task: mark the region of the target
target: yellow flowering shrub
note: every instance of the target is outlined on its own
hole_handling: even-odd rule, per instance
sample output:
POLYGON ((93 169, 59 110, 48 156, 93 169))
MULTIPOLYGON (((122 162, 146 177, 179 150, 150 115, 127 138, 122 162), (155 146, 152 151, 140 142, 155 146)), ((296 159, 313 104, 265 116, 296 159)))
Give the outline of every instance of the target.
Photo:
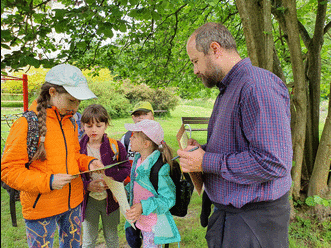
MULTIPOLYGON (((25 73, 23 72, 27 70, 27 67, 23 71, 17 72, 9 73, 9 76, 13 76, 15 77, 22 78, 23 74, 27 74, 28 80, 28 89, 29 95, 39 91, 40 87, 45 81, 46 73, 51 69, 37 68, 32 67, 25 73)), ((96 83, 97 82, 106 82, 113 83, 113 77, 108 69, 100 69, 96 76, 95 70, 83 70, 83 75, 86 77, 88 82, 96 83)), ((13 93, 23 93, 23 81, 19 80, 7 80, 2 82, 1 86, 2 92, 13 93)))

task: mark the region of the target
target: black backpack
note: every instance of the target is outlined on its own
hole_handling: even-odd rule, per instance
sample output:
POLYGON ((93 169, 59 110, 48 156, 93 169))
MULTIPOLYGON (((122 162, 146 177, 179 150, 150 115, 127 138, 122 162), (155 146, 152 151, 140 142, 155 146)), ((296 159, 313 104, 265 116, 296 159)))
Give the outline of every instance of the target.
MULTIPOLYGON (((170 175, 176 187, 176 202, 174 206, 170 210, 172 215, 180 217, 184 217, 187 213, 188 207, 194 188, 193 184, 190 177, 187 173, 182 173, 178 162, 173 160, 173 167, 170 173, 170 175)), ((150 180, 157 193, 158 189, 158 175, 159 171, 164 164, 161 154, 156 163, 152 166, 150 174, 150 180)))
POLYGON ((129 131, 125 133, 124 138, 124 145, 125 147, 127 152, 128 152, 130 140, 131 134, 132 136, 132 131, 129 131))

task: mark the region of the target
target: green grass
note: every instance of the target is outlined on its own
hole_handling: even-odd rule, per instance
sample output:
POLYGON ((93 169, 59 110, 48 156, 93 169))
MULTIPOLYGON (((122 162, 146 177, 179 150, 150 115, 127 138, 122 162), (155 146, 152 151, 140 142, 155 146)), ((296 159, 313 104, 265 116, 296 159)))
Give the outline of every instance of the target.
MULTIPOLYGON (((309 214, 301 213, 295 220, 291 222, 289 230, 290 240, 290 248, 301 248, 305 247, 310 248, 324 248, 331 247, 331 225, 330 221, 319 222, 313 219, 309 214)), ((205 238, 206 228, 201 228, 200 221, 201 197, 194 191, 189 207, 188 215, 183 218, 177 217, 174 218, 181 235, 182 241, 180 242, 180 246, 186 248, 199 248, 208 247, 205 238)), ((6 191, 1 188, 1 247, 16 248, 27 247, 26 243, 25 226, 21 211, 21 206, 19 202, 16 203, 18 227, 13 227, 12 228, 8 203, 9 203, 9 197, 6 191)), ((125 237, 124 226, 125 219, 121 214, 121 219, 118 228, 120 243, 120 248, 128 248, 125 237)), ((103 244, 104 242, 101 221, 99 223, 99 234, 97 244, 103 244)), ((56 231, 54 247, 58 247, 58 235, 56 231)), ((170 247, 177 247, 177 244, 171 244, 170 247)))
MULTIPOLYGON (((179 105, 175 110, 171 112, 171 117, 155 117, 155 120, 160 123, 164 131, 165 136, 164 140, 170 147, 174 149, 174 151, 178 150, 178 144, 176 139, 176 135, 181 125, 181 117, 186 116, 209 117, 212 109, 210 108, 197 107, 184 105, 179 105)), ((111 121, 111 126, 106 130, 109 136, 116 139, 120 139, 124 135, 127 130, 124 127, 124 123, 133 123, 132 119, 130 116, 127 118, 119 119, 115 119, 111 121)), ((207 134, 206 131, 202 131, 198 132, 193 132, 192 137, 202 144, 206 143, 206 138, 207 134)), ((206 125, 202 125, 202 127, 206 127, 206 125)))
MULTIPOLYGON (((330 221, 320 222, 315 221, 311 216, 305 213, 300 213, 299 217, 291 223, 289 232, 290 236, 290 248, 315 247, 331 247, 331 226, 330 221)), ((183 218, 175 217, 175 221, 180 231, 182 239, 180 247, 195 248, 207 247, 205 236, 206 228, 201 228, 199 219, 201 204, 201 199, 195 191, 189 206, 189 211, 187 216, 183 218)), ((16 203, 17 213, 18 227, 12 227, 9 210, 9 196, 5 190, 1 188, 1 243, 2 247, 11 247, 16 248, 27 247, 26 243, 25 226, 21 211, 21 206, 19 202, 16 203)), ((194 116, 209 117, 211 113, 212 108, 209 104, 205 104, 209 107, 183 105, 178 106, 175 110, 171 112, 171 117, 156 117, 156 120, 159 121, 165 132, 165 140, 175 153, 178 148, 176 137, 177 132, 181 124, 181 116, 194 116)), ((128 118, 118 119, 112 120, 112 124, 107 130, 109 136, 119 140, 125 132, 124 123, 132 123, 132 119, 129 115, 128 118)), ((124 229, 124 217, 121 215, 121 221, 118 227, 120 242, 120 247, 124 248, 128 247, 126 243, 124 229)), ((202 144, 206 143, 206 132, 193 132, 193 138, 202 144)), ((102 244, 104 239, 102 231, 101 222, 99 228, 99 233, 98 244, 102 244)), ((8 131, 9 129, 7 125, 2 123, 1 131, 8 131)), ((58 247, 58 237, 56 234, 54 247, 58 247)), ((13 114, 13 111, 2 111, 2 114, 13 114)), ((1 136, 7 137, 8 133, 1 132, 1 136)), ((170 247, 177 247, 177 244, 171 244, 170 247)), ((193 105, 200 105, 198 103, 193 105)), ((19 113, 18 109, 16 112, 19 113)))

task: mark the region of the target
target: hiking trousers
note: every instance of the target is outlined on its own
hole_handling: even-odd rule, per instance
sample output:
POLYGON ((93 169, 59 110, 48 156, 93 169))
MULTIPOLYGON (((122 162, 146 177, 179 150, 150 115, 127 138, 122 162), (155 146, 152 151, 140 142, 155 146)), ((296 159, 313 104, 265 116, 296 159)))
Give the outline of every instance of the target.
POLYGON ((37 248, 41 247, 46 248, 52 248, 53 246, 54 237, 57 226, 59 227, 59 248, 79 248, 81 244, 81 207, 80 205, 75 208, 58 215, 53 216, 41 219, 33 220, 29 220, 25 219, 27 239, 28 244, 30 248, 37 248))
POLYGON ((209 220, 206 236, 207 243, 209 248, 289 248, 288 235, 288 231, 290 216, 289 194, 287 193, 279 199, 272 201, 262 202, 246 204, 240 209, 231 206, 227 206, 216 203, 213 203, 215 207, 214 211, 209 220))

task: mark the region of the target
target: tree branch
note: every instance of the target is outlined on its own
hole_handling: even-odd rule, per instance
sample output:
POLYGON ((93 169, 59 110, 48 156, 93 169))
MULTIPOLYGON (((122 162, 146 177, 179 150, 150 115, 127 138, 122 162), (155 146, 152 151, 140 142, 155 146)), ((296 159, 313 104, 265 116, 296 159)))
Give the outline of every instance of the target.
MULTIPOLYGON (((42 6, 47 6, 45 5, 51 1, 52 0, 46 0, 46 1, 39 4, 33 7, 33 9, 34 9, 38 8, 42 6)), ((30 2, 33 3, 33 1, 30 2)))
POLYGON ((175 15, 176 19, 174 33, 171 37, 169 44, 170 44, 168 51, 168 56, 167 61, 165 65, 166 68, 170 60, 171 56, 173 43, 172 43, 174 38, 175 38, 177 32, 178 26, 178 11, 175 15))
POLYGON ((324 34, 326 34, 329 30, 331 27, 331 20, 324 28, 324 34))
POLYGON ((304 43, 306 48, 308 49, 309 45, 311 41, 311 36, 310 38, 309 34, 303 24, 298 20, 298 24, 300 35, 304 43))

